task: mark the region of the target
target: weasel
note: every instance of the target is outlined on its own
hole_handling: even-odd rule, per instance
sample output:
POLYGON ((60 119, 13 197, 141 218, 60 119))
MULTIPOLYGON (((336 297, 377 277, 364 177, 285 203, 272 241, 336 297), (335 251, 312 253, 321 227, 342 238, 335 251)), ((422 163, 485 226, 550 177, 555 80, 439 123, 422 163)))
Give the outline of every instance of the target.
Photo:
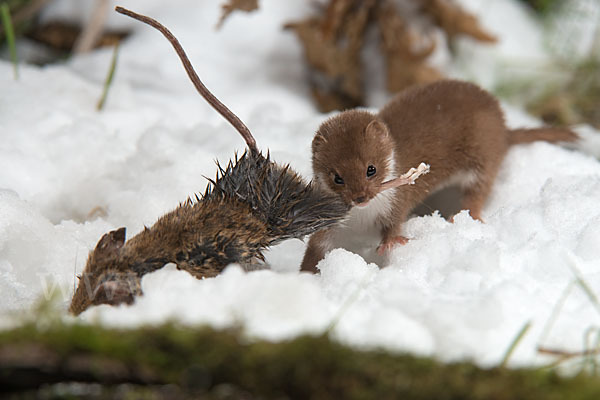
POLYGON ((452 80, 444 80, 410 88, 398 94, 376 114, 361 110, 347 110, 325 121, 318 129, 312 142, 312 162, 315 181, 325 190, 337 195, 351 208, 349 219, 346 223, 317 232, 311 236, 301 266, 301 270, 316 272, 316 265, 334 245, 335 236, 351 225, 363 230, 375 225, 383 238, 377 250, 382 255, 396 244, 405 244, 408 239, 403 235, 402 227, 410 212, 429 195, 447 186, 458 185, 462 193, 461 207, 469 211, 472 218, 481 220, 481 212, 502 161, 511 145, 541 140, 551 142, 572 142, 579 137, 568 129, 548 127, 514 130, 507 128, 499 103, 491 94, 471 83, 452 80), (421 162, 429 164, 432 170, 414 184, 381 191, 380 186, 383 181, 393 179, 398 173, 421 162))

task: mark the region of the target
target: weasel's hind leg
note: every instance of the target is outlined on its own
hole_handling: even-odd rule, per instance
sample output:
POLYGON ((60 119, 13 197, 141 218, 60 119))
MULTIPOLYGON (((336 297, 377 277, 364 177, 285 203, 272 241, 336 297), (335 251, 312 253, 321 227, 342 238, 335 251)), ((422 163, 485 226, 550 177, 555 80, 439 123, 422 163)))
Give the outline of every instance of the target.
POLYGON ((493 179, 480 179, 471 185, 463 188, 463 197, 461 203, 461 209, 468 210, 472 218, 483 222, 481 216, 482 210, 491 191, 493 179))

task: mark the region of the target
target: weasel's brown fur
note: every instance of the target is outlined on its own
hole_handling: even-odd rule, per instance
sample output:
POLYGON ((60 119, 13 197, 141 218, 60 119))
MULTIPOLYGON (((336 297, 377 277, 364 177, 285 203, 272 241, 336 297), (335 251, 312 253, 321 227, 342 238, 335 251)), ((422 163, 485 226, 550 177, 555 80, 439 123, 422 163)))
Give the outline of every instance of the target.
MULTIPOLYGON (((326 189, 339 195, 344 202, 353 208, 350 215, 378 225, 383 239, 378 249, 381 253, 396 244, 408 241, 402 234, 402 226, 411 210, 432 193, 446 186, 457 184, 463 189, 462 208, 468 209, 473 218, 481 220, 481 212, 501 163, 510 145, 541 140, 550 142, 575 141, 578 135, 567 129, 547 128, 510 130, 506 127, 503 114, 497 101, 493 96, 475 85, 466 82, 447 80, 408 89, 395 97, 377 114, 359 110, 345 111, 324 122, 318 130, 312 143, 314 176, 316 180, 326 189), (415 185, 406 186, 379 193, 378 186, 384 181, 422 162, 430 164, 430 173, 420 178, 415 185), (376 173, 369 177, 367 173, 369 166, 375 167, 376 173)), ((331 241, 335 231, 344 227, 337 227, 318 232, 311 237, 302 264, 302 270, 316 271, 316 264, 332 246, 331 241)))

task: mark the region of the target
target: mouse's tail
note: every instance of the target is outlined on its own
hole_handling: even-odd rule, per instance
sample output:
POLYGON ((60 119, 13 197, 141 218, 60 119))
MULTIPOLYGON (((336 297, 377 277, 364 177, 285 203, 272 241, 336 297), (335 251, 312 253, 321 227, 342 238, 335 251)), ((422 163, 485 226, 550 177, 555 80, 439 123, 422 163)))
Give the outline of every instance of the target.
POLYGON ((580 137, 574 132, 566 128, 548 127, 540 127, 542 128, 524 129, 515 129, 509 131, 509 142, 511 145, 529 143, 536 141, 544 141, 554 143, 563 142, 576 142, 580 137))

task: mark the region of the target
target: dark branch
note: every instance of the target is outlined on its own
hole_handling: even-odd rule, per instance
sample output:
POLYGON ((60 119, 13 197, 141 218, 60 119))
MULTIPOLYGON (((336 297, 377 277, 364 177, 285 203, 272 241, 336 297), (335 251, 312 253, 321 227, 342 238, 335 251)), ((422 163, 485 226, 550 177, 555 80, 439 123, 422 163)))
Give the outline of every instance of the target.
POLYGON ((174 35, 165 27, 157 21, 149 17, 141 15, 119 6, 114 9, 120 13, 140 21, 149 25, 160 31, 170 42, 181 60, 186 71, 189 77, 199 93, 207 100, 210 105, 224 117, 237 129, 244 139, 252 153, 258 153, 255 139, 245 124, 230 110, 212 94, 200 80, 181 45, 174 35))

